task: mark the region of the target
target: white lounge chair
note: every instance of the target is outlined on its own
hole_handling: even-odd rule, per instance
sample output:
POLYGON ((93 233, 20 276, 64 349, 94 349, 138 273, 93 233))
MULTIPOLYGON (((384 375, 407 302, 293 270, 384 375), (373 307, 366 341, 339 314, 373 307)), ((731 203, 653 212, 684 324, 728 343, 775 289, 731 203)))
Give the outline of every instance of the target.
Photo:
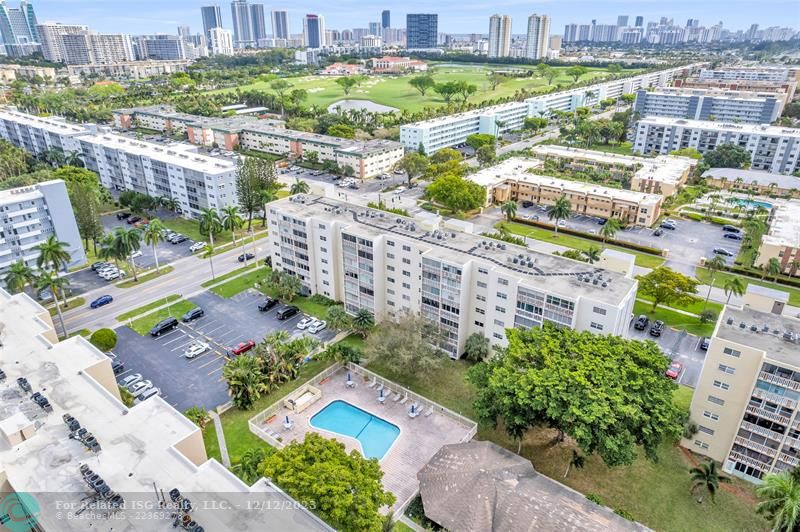
POLYGON ((381 392, 379 391, 384 390, 384 384, 382 381, 376 389, 376 391, 381 392))
POLYGON ((429 417, 433 414, 434 410, 433 406, 429 406, 424 415, 426 416, 424 417, 429 417))
POLYGON ((374 388, 377 384, 377 378, 375 377, 374 376, 372 382, 367 386, 370 388, 374 388))
POLYGON ((393 399, 393 400, 396 404, 402 397, 402 393, 398 391, 393 399))
POLYGON ((400 400, 400 404, 404 404, 408 401, 409 397, 407 392, 406 392, 403 397, 401 401, 400 400))

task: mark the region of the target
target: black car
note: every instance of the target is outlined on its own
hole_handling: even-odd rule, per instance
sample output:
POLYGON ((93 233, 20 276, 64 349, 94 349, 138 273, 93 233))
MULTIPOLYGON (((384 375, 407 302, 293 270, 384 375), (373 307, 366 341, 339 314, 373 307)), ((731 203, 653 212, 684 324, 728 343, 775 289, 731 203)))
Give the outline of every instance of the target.
POLYGON ((667 221, 660 223, 660 227, 666 229, 672 230, 676 230, 677 226, 674 222, 667 221))
POLYGON ((724 248, 713 248, 713 253, 720 255, 731 257, 735 255, 734 254, 728 250, 724 248))
POLYGON ((124 370, 124 362, 118 359, 114 359, 112 363, 112 367, 114 374, 119 374, 123 372, 124 370))
POLYGON ((659 228, 654 231, 653 235, 657 237, 663 235, 663 230, 660 228, 659 228))
POLYGON ((240 262, 244 262, 247 260, 251 260, 255 258, 255 255, 252 253, 247 252, 247 253, 238 256, 238 261, 240 262))
POLYGON ((347 187, 350 189, 358 190, 359 188, 358 184, 354 183, 352 183, 347 187))
POLYGON ((656 320, 651 326, 649 332, 650 336, 656 337, 660 337, 664 329, 664 322, 660 320, 656 320))
POLYGON ((735 233, 729 232, 728 233, 724 233, 723 237, 728 239, 737 240, 742 240, 743 236, 739 233, 735 233))
POLYGON ((607 223, 607 219, 602 218, 598 220, 597 224, 602 226, 606 224, 607 223))
POLYGON ((289 305, 285 305, 277 311, 276 316, 278 320, 285 320, 291 317, 296 315, 299 311, 299 307, 289 305))
POLYGON ((127 218, 126 223, 131 225, 141 220, 141 217, 135 216, 131 216, 127 218))
POLYGON ((529 208, 534 206, 534 203, 531 201, 523 201, 522 203, 522 207, 525 208, 529 208))
POLYGON ((647 326, 649 322, 649 319, 644 315, 640 315, 636 320, 634 327, 637 330, 644 330, 647 326))
POLYGON ((164 333, 172 330, 178 327, 179 323, 177 319, 173 317, 168 317, 170 318, 165 319, 158 323, 151 329, 150 334, 152 336, 157 337, 164 333))
POLYGON ((198 307, 189 311, 182 316, 182 322, 187 323, 204 316, 204 310, 198 307))
POLYGON ((116 214, 116 218, 119 220, 121 220, 129 218, 131 215, 131 213, 129 212, 120 212, 116 214))
POLYGON ((740 229, 738 227, 730 225, 725 225, 721 228, 724 232, 735 233, 740 233, 740 229))
POLYGON ((258 305, 258 310, 263 312, 269 310, 279 303, 279 300, 270 297, 266 297, 266 299, 258 305))
POLYGON ((700 345, 700 349, 704 351, 707 351, 709 347, 710 343, 710 338, 706 337, 704 337, 701 342, 700 345))

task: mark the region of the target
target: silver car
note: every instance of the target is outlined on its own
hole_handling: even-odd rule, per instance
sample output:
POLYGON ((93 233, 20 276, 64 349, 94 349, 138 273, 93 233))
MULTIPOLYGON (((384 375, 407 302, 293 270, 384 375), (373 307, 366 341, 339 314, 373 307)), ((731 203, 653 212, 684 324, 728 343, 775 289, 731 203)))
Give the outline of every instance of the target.
POLYGON ((122 387, 127 388, 142 380, 142 374, 136 373, 127 376, 117 383, 122 387))
POLYGON ((160 390, 156 387, 151 387, 146 390, 138 395, 134 401, 134 404, 138 404, 148 399, 153 396, 160 395, 160 390))
POLYGON ((149 380, 144 380, 137 382, 128 388, 130 393, 135 396, 140 394, 153 386, 152 382, 149 380))

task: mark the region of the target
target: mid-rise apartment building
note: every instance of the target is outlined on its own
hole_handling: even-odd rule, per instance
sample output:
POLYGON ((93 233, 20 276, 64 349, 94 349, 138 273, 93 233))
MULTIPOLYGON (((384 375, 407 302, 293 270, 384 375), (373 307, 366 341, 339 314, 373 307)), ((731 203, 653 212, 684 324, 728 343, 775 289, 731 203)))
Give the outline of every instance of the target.
POLYGON ((59 343, 49 313, 25 294, 11 295, 0 289, 0 328, 3 332, 0 361, 5 377, 0 384, 0 476, 5 500, 15 500, 14 519, 28 529, 69 532, 90 529, 158 530, 171 528, 172 523, 184 530, 236 530, 252 532, 268 529, 295 532, 334 530, 264 477, 249 486, 214 459, 207 458, 201 429, 157 395, 128 408, 122 401, 110 358, 79 335, 59 343), (17 379, 25 379, 30 389, 22 392, 17 379), (32 393, 45 397, 39 404, 30 398, 32 393))
POLYGON ((710 80, 740 81, 752 81, 783 82, 793 80, 797 80, 798 73, 800 69, 791 67, 781 66, 772 67, 764 66, 757 66, 753 67, 725 67, 714 69, 702 69, 698 76, 701 81, 710 80))
POLYGON ((66 66, 70 76, 81 76, 98 75, 117 80, 139 79, 172 74, 178 72, 185 72, 191 61, 187 60, 159 61, 137 61, 121 62, 110 64, 93 64, 71 65, 66 66))
POLYGON ((509 200, 518 202, 527 201, 546 206, 553 205, 560 197, 565 197, 570 201, 572 213, 603 218, 616 218, 627 224, 646 226, 654 225, 660 215, 664 197, 660 195, 608 187, 581 181, 575 181, 542 175, 536 173, 543 165, 542 161, 518 158, 511 158, 497 165, 466 176, 472 181, 486 188, 487 194, 487 204, 504 202, 509 200))
POLYGON ((51 117, 40 117, 20 112, 12 108, 0 108, 0 137, 36 156, 42 156, 52 149, 59 150, 67 154, 80 152, 80 144, 77 139, 78 136, 86 134, 90 131, 87 126, 66 122, 63 118, 51 117))
POLYGON ((547 116, 552 111, 572 112, 579 107, 598 104, 601 99, 617 98, 625 94, 631 94, 642 88, 667 86, 673 78, 693 70, 696 65, 688 65, 684 67, 679 67, 557 92, 536 96, 521 102, 512 102, 400 126, 400 140, 407 149, 416 150, 421 146, 427 154, 465 142, 467 136, 476 133, 486 133, 494 135, 504 132, 520 129, 527 117, 547 116))
POLYGON ((726 123, 722 122, 690 120, 660 117, 646 117, 637 121, 633 150, 643 154, 661 153, 665 154, 684 148, 696 148, 702 155, 722 144, 734 144, 743 148, 751 154, 751 169, 790 174, 800 169, 800 129, 762 125, 726 123))
POLYGON ((346 312, 353 314, 367 308, 379 321, 395 319, 405 314, 421 315, 439 325, 444 336, 442 348, 456 359, 462 354, 467 337, 476 332, 483 334, 495 345, 506 345, 505 329, 515 327, 539 327, 544 321, 599 334, 626 335, 635 298, 637 281, 622 274, 608 271, 576 261, 493 240, 456 229, 462 223, 442 223, 440 217, 427 214, 411 218, 349 204, 338 200, 310 195, 296 195, 268 205, 269 247, 273 268, 298 276, 306 293, 319 294, 344 303, 346 312))
POLYGON ((36 268, 36 261, 39 255, 38 246, 52 236, 67 244, 66 249, 70 255, 69 268, 85 264, 86 258, 64 180, 52 180, 30 186, 0 191, 0 280, 12 264, 20 261, 32 268, 36 268))
POLYGON ((782 272, 793 276, 800 275, 800 200, 790 200, 776 199, 771 201, 773 206, 769 219, 769 231, 762 237, 755 264, 758 268, 767 264, 773 258, 778 260, 782 272))
POLYGON ((64 62, 66 59, 64 47, 61 37, 65 35, 75 34, 80 35, 88 33, 88 26, 82 25, 73 25, 58 23, 43 23, 36 26, 40 38, 44 59, 55 62, 64 62))
POLYGON ((512 20, 510 16, 494 14, 490 17, 489 30, 489 37, 487 57, 491 58, 506 57, 510 55, 511 42, 512 20))
POLYGON ((701 176, 707 185, 724 190, 739 191, 760 195, 779 196, 786 196, 800 198, 800 178, 794 176, 755 170, 730 168, 712 168, 705 171, 701 176))
POLYGON ((693 438, 683 440, 683 446, 723 463, 723 471, 756 483, 768 473, 791 470, 800 465, 800 417, 797 410, 800 397, 800 321, 783 313, 788 297, 787 293, 750 284, 742 308, 727 306, 719 319, 710 343, 691 405, 691 419, 698 424, 699 430, 693 438))
POLYGON ((632 109, 641 116, 658 116, 676 118, 743 123, 768 124, 776 121, 783 111, 783 100, 776 97, 774 93, 756 93, 740 91, 714 91, 707 89, 661 88, 654 91, 640 89, 636 94, 636 99, 632 109))
POLYGON ((784 107, 794 99, 798 81, 794 79, 782 82, 750 80, 717 80, 713 79, 701 80, 693 78, 675 80, 672 86, 680 88, 693 88, 714 90, 721 91, 735 91, 754 92, 762 94, 769 93, 781 100, 784 107))
POLYGON ((582 171, 590 169, 609 173, 615 179, 624 184, 628 182, 630 190, 646 193, 659 194, 668 197, 676 194, 689 177, 697 164, 696 160, 686 157, 663 155, 650 158, 624 155, 555 145, 540 145, 532 148, 532 153, 546 163, 551 160, 559 171, 582 171))

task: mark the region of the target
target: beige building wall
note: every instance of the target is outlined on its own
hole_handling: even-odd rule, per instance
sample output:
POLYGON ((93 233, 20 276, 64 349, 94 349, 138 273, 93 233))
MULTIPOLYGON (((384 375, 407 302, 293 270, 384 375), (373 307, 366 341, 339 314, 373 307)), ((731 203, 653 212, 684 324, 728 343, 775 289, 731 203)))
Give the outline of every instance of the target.
POLYGON ((197 466, 199 466, 206 462, 208 459, 203 439, 202 433, 199 428, 188 436, 180 441, 174 447, 188 459, 197 466))

